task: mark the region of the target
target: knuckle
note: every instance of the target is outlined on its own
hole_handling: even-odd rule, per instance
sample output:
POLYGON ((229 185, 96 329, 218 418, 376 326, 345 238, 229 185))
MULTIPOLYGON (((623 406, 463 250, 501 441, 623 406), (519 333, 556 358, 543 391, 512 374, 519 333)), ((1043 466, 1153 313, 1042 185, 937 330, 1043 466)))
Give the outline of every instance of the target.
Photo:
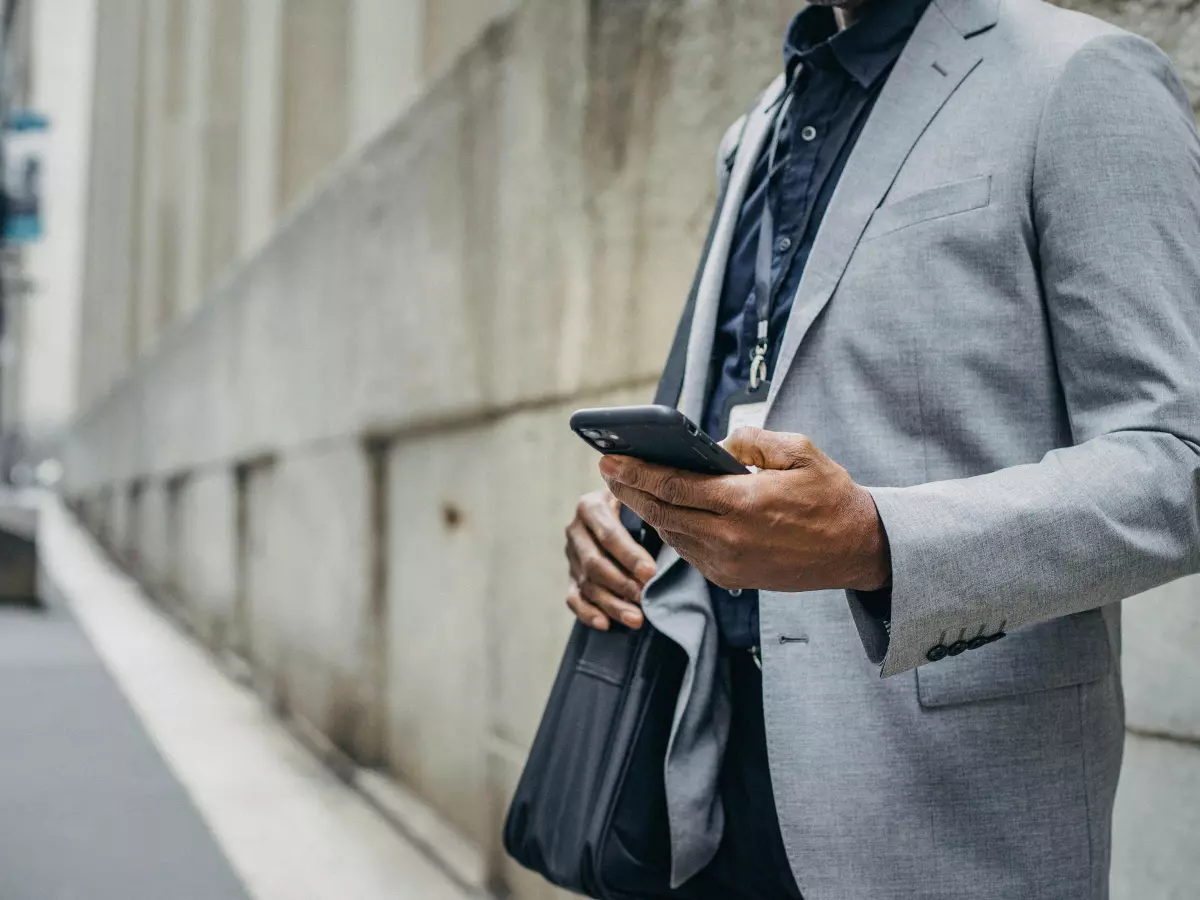
POLYGON ((745 529, 733 526, 726 525, 723 529, 725 542, 728 547, 740 554, 750 549, 752 543, 745 529))
POLYGON ((666 503, 672 505, 680 505, 684 499, 685 491, 681 480, 675 477, 669 476, 663 476, 658 482, 656 494, 666 503))
POLYGON ((736 428, 730 435, 730 439, 742 442, 746 442, 750 441, 755 437, 757 430, 750 426, 743 425, 736 428))
POLYGON ((735 555, 742 550, 743 544, 742 536, 738 530, 727 527, 719 527, 713 536, 714 541, 723 552, 730 555, 735 555))
POLYGON ((589 581, 594 581, 602 570, 603 565, 598 555, 593 553, 587 555, 583 561, 582 568, 585 575, 589 581))

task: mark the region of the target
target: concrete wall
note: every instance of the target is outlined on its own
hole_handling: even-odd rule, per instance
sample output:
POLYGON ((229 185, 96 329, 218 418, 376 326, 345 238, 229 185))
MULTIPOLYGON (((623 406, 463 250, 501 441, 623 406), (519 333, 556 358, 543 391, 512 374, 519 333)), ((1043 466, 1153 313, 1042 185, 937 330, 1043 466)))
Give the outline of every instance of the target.
MULTIPOLYGON (((309 203, 309 196, 351 151, 360 148, 397 119, 430 80, 446 69, 490 22, 510 9, 510 0, 452 3, 436 0, 114 0, 95 6, 95 0, 60 0, 52 5, 94 40, 95 67, 90 71, 91 53, 79 55, 77 91, 92 87, 95 112, 89 173, 92 186, 84 222, 89 238, 82 282, 84 338, 78 367, 56 363, 55 370, 77 387, 85 408, 104 393, 173 326, 192 315, 224 276, 259 249, 292 208, 309 203)), ((6 391, 15 385, 15 375, 0 386, 6 391)), ((59 56, 48 46, 42 60, 59 56)), ((76 290, 80 280, 66 267, 76 290)))
MULTIPOLYGON (((562 528, 579 493, 597 484, 592 454, 564 428, 571 408, 648 398, 684 295, 714 199, 712 149, 726 126, 778 68, 780 32, 796 5, 788 0, 758 3, 752 17, 730 2, 688 0, 667 4, 617 4, 528 0, 415 99, 404 115, 325 180, 245 264, 223 279, 189 320, 167 331, 126 375, 79 417, 65 450, 69 494, 82 504, 88 524, 122 549, 138 573, 213 646, 248 658, 262 693, 282 711, 305 719, 362 762, 384 768, 418 792, 489 856, 495 881, 525 899, 559 896, 504 860, 497 843, 499 821, 532 737, 570 622, 563 604, 562 528)), ((1200 588, 1192 581, 1128 603, 1129 773, 1122 795, 1115 883, 1119 899, 1183 891, 1200 799, 1197 706, 1188 698, 1200 588)), ((260 12, 254 42, 289 49, 306 29, 260 12)), ((453 3, 437 3, 420 17, 434 48, 452 46, 453 3)), ((262 71, 243 84, 243 108, 287 108, 262 71)), ((358 122, 371 121, 374 100, 337 109, 358 122)), ((253 216, 242 206, 241 227, 263 231, 263 194, 253 216)), ((255 163, 281 180, 287 163, 266 153, 255 163)), ((362 36, 361 10, 346 20, 347 34, 362 36)))

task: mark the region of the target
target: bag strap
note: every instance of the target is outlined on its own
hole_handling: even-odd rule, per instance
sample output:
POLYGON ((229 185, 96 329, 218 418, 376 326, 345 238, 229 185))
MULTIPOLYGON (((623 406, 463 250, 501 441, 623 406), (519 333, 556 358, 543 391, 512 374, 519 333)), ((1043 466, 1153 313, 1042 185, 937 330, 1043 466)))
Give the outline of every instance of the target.
POLYGON ((733 166, 750 117, 745 115, 736 141, 724 159, 724 176, 720 179, 721 186, 704 247, 681 318, 678 325, 654 399, 655 404, 673 407, 677 405, 682 389, 684 379, 687 350, 698 294, 722 212, 733 166))
MULTIPOLYGON (((749 116, 745 116, 734 144, 725 157, 718 198, 700 259, 684 309, 682 313, 654 399, 654 404, 675 407, 681 394, 684 379, 687 350, 698 294, 722 212, 733 166, 744 135, 749 116)), ((656 532, 627 507, 621 505, 620 518, 625 528, 653 555, 657 555, 662 543, 656 532)))

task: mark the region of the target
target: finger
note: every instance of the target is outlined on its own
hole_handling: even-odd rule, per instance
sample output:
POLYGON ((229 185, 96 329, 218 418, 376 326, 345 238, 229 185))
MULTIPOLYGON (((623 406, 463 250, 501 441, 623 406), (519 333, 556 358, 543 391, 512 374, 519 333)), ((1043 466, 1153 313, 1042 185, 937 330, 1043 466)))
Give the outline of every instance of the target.
POLYGON ((567 605, 581 622, 588 626, 601 631, 607 630, 609 626, 609 619, 597 608, 582 597, 577 584, 572 583, 568 589, 567 598, 567 605))
POLYGON ((737 429, 720 444, 742 464, 762 469, 795 469, 809 466, 820 452, 805 435, 792 433, 772 432, 750 427, 742 427, 737 429))
POLYGON ((619 501, 610 493, 595 501, 580 505, 581 518, 599 545, 642 585, 655 575, 656 567, 654 559, 630 534, 619 519, 619 501))
POLYGON ((578 586, 583 599, 612 619, 619 620, 628 627, 636 629, 641 627, 644 619, 642 611, 636 606, 627 602, 607 589, 594 583, 583 583, 578 586))
POLYGON ((712 547, 688 534, 667 531, 662 534, 663 540, 675 549, 679 556, 699 571, 710 581, 719 586, 727 589, 742 588, 746 586, 727 573, 723 574, 712 567, 712 547))
POLYGON ((581 583, 584 579, 580 562, 572 540, 569 537, 566 547, 566 553, 569 565, 569 575, 573 582, 577 583, 581 583))
POLYGON ((663 531, 661 535, 665 543, 672 547, 682 559, 707 578, 708 574, 705 553, 702 547, 691 537, 678 532, 663 531))
POLYGON ((645 521, 657 529, 665 529, 700 536, 711 532, 720 520, 721 516, 711 511, 668 505, 653 495, 635 488, 614 482, 611 489, 622 502, 633 510, 645 521))
POLYGON ((647 493, 672 506, 700 509, 720 513, 726 512, 731 508, 729 479, 739 476, 712 476, 649 463, 630 457, 608 455, 601 458, 600 470, 611 490, 618 483, 647 493))
POLYGON ((576 522, 568 530, 570 538, 568 556, 572 561, 571 575, 580 584, 597 584, 616 594, 636 603, 640 601, 641 584, 618 566, 595 541, 590 531, 582 523, 576 522))
POLYGON ((689 564, 702 559, 705 551, 705 546, 693 536, 678 531, 664 530, 659 533, 665 542, 678 552, 689 564))

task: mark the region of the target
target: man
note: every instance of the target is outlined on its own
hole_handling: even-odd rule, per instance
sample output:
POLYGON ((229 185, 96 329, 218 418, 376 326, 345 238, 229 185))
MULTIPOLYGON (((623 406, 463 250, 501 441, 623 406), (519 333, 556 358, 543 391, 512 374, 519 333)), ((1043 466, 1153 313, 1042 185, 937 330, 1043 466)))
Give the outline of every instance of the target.
POLYGON ((726 138, 727 184, 690 322, 680 409, 720 438, 733 421, 765 425, 736 430, 724 445, 756 474, 712 478, 608 456, 600 465, 611 492, 585 496, 568 531, 571 609, 593 627, 650 622, 685 649, 689 662, 665 767, 674 883, 688 896, 743 898, 1081 898, 1107 898, 1112 806, 1123 749, 1119 599, 1200 570, 1200 149, 1184 89, 1154 45, 1094 19, 1031 0, 867 0, 867 5, 804 9, 787 30, 784 73, 726 138), (668 545, 655 562, 617 524, 618 499, 655 527, 668 545))

